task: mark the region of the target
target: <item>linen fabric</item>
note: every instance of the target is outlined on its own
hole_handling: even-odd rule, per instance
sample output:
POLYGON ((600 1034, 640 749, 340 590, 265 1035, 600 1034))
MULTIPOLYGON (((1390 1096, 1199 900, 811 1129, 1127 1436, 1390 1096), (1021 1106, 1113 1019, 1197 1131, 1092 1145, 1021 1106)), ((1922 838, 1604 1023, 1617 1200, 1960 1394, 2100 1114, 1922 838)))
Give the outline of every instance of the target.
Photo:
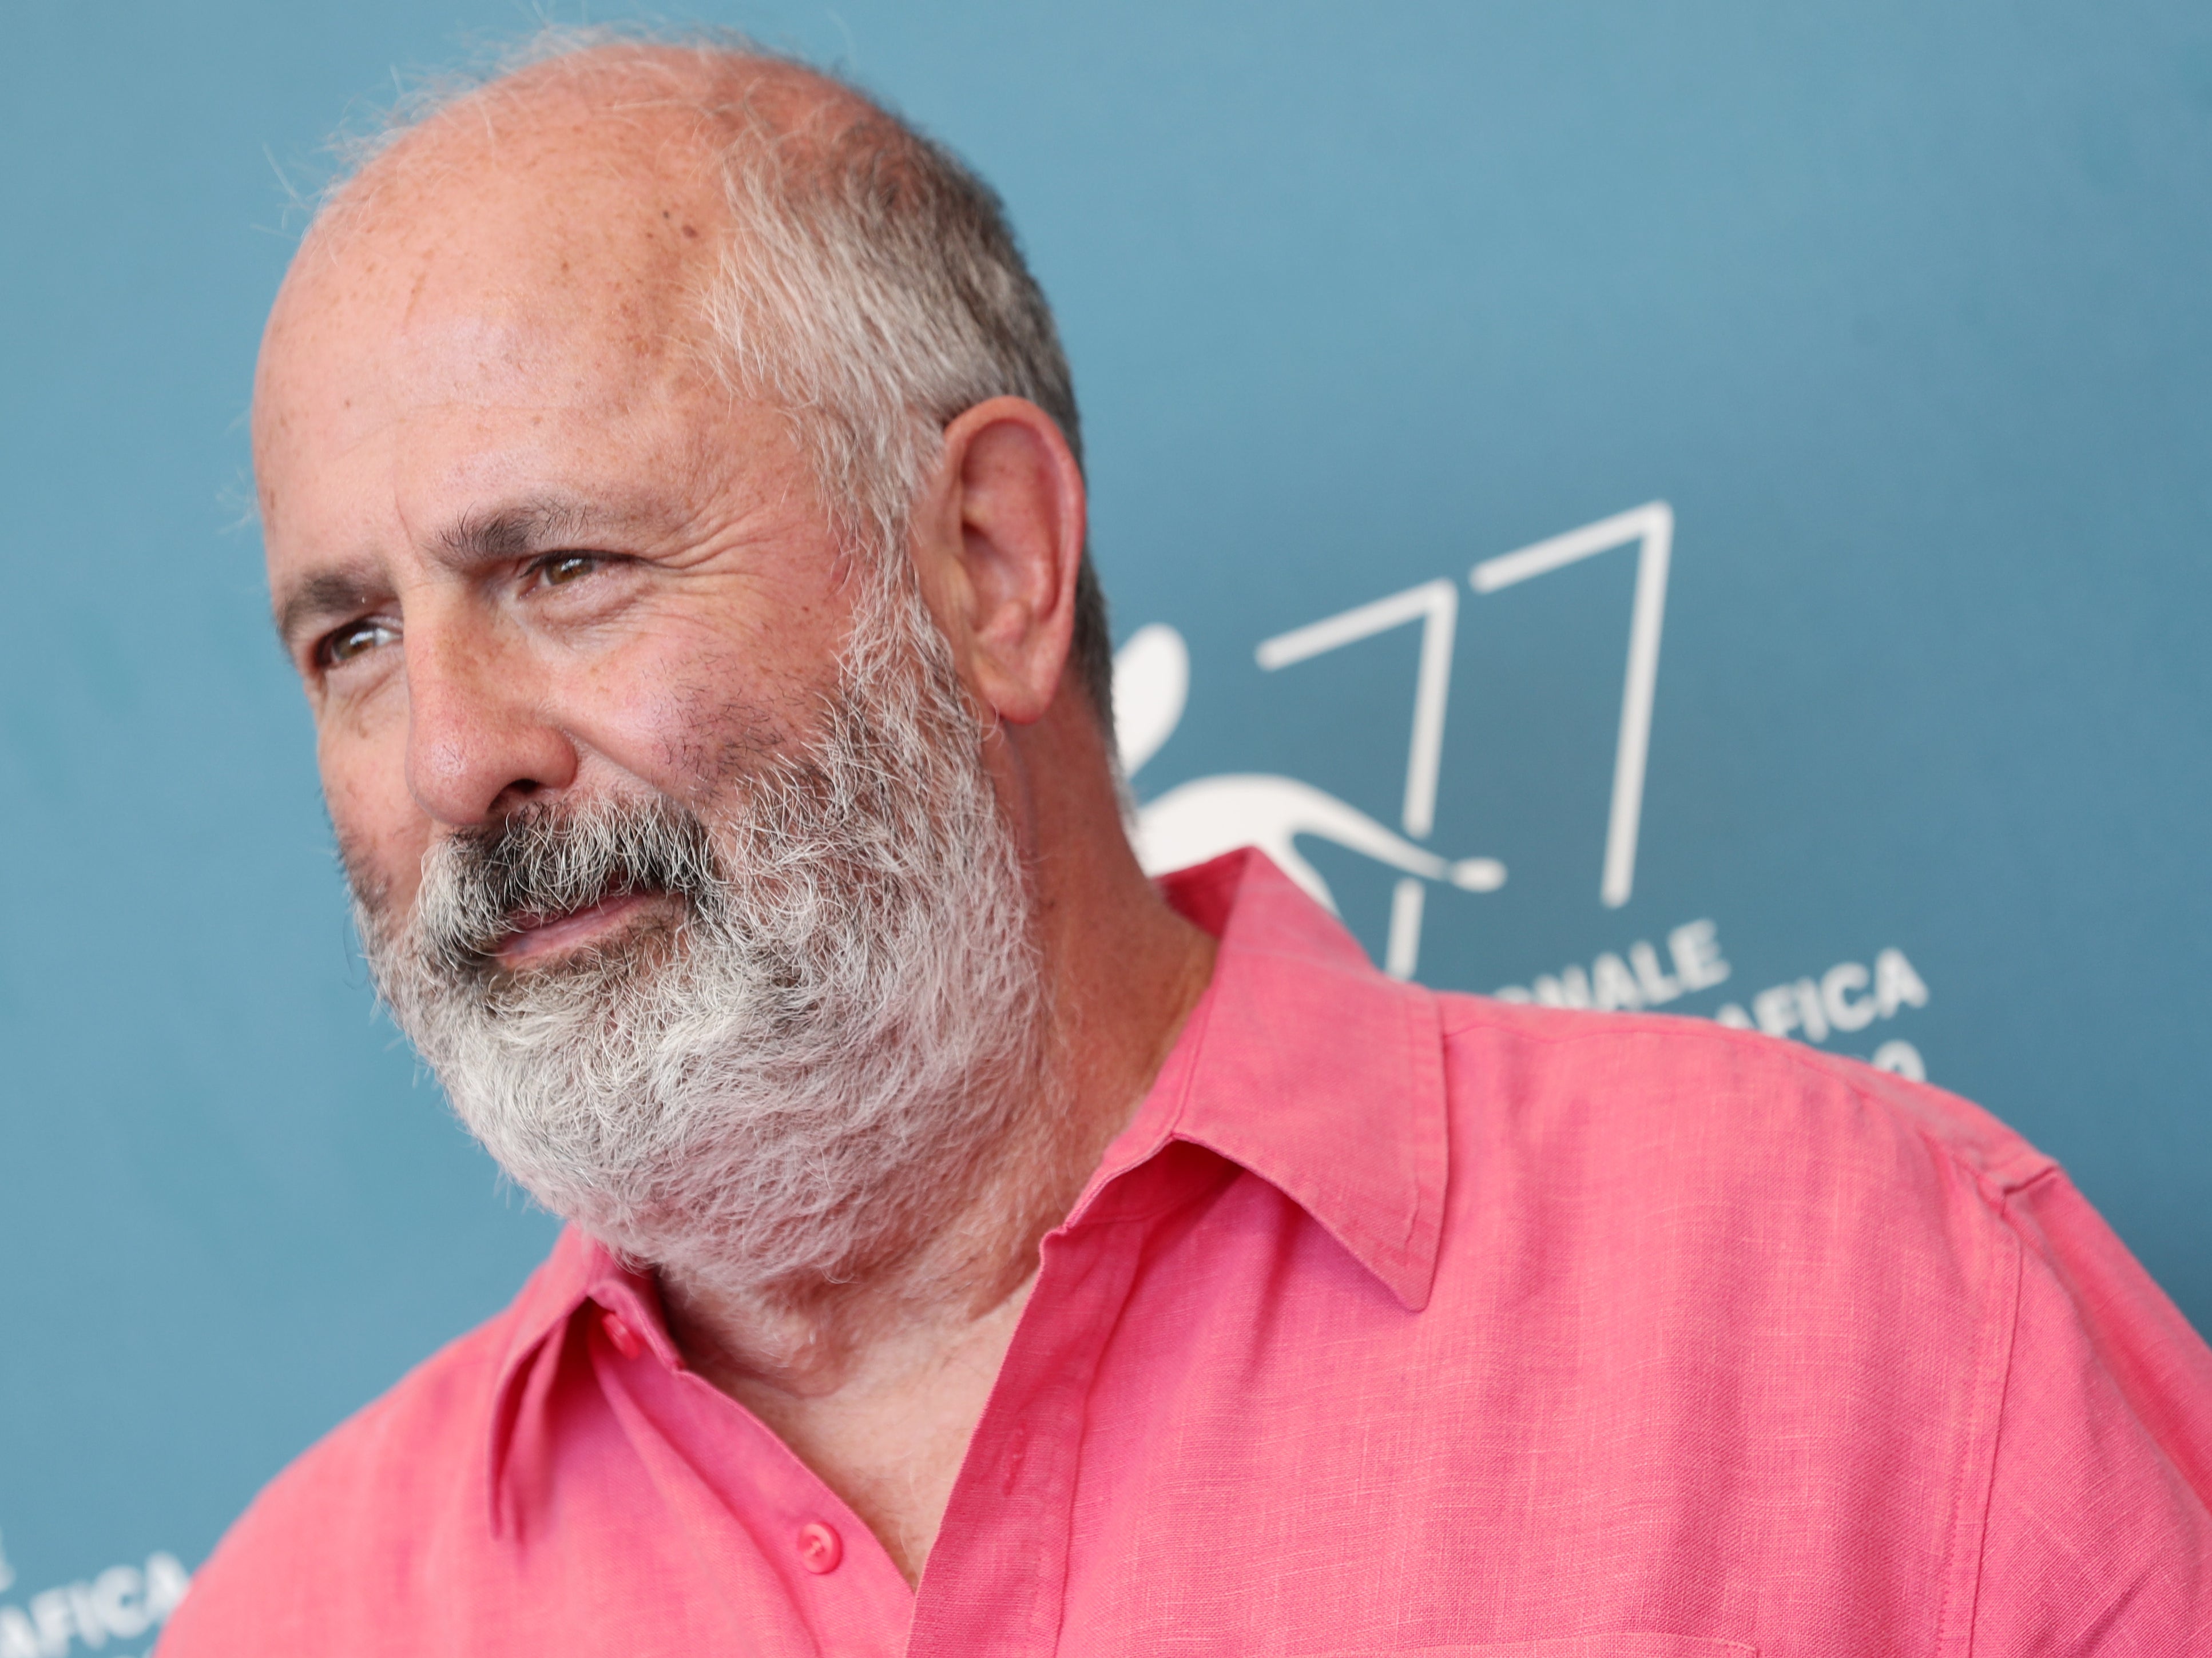
POLYGON ((504 1313, 437 1355, 303 1457, 259 1497, 199 1576, 162 1640, 161 1658, 406 1655, 1194 1655, 1523 1654, 1559 1658, 1892 1653, 2176 1655, 2212 1651, 2212 1355, 2050 1160, 1970 1103, 1845 1060, 1688 1018, 1571 1012, 1433 993, 1376 974, 1346 933, 1259 854, 1242 853, 1169 878, 1170 900, 1222 940, 1216 975, 1139 1110, 1042 1254, 1039 1272, 917 1594, 856 1517, 758 1421, 684 1365, 649 1282, 572 1230, 504 1313))

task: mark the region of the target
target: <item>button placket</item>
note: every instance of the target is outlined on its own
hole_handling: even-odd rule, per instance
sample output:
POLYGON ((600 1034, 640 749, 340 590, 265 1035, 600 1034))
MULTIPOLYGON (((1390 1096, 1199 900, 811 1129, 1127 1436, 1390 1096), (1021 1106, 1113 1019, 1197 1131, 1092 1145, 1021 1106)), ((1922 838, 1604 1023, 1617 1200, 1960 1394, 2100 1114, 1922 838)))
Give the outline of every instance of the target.
POLYGON ((966 1468, 954 1492, 909 1634, 908 1658, 952 1658, 984 1649, 997 1653, 1048 1653, 1056 1643, 1086 1396, 1115 1315, 1126 1298, 1137 1266, 1140 1226, 1085 1226, 1048 1238, 1038 1281, 977 1435, 998 1459, 994 1473, 977 1481, 966 1468))

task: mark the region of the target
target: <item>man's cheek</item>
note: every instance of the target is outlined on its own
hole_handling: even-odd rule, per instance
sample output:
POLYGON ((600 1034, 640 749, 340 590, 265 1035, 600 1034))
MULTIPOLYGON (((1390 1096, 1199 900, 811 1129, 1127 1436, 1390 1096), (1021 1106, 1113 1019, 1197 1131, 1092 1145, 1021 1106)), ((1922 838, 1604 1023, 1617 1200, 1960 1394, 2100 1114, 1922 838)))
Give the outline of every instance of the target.
POLYGON ((780 684, 763 673, 758 665, 717 653, 696 653, 681 660, 666 662, 632 681, 625 695, 609 699, 609 706, 619 709, 620 733, 610 745, 612 759, 670 797, 697 808, 713 802, 729 784, 753 775, 793 749, 793 726, 834 689, 834 674, 824 672, 818 684, 780 684))
POLYGON ((325 801, 347 875, 358 895, 380 909, 404 911, 411 906, 434 826, 406 788, 403 763, 396 756, 387 764, 366 763, 358 750, 333 755, 325 750, 323 768, 325 801))

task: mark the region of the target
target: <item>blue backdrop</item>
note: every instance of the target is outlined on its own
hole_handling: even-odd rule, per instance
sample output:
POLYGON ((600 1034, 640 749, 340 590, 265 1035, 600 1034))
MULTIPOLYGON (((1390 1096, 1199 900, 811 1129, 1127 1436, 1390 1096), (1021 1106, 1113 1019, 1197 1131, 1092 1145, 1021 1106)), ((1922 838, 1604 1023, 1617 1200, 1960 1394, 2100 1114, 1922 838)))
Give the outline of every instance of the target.
MULTIPOLYGON (((1042 7, 999 0, 792 2, 708 13, 851 71, 966 153, 1003 189, 1064 322, 1088 419, 1099 558, 1131 659, 1133 754, 1150 838, 1171 850, 1246 829, 1290 847, 1374 952, 1438 984, 1734 1017, 1911 1071, 1984 1102, 2057 1155, 2200 1327, 2212 1316, 2202 1027, 2212 913, 2204 888, 2212 410, 2212 12, 2176 1, 1801 6, 1279 0, 1042 7)), ((374 1010, 347 929, 301 704, 265 623, 243 426, 258 328, 296 232, 276 171, 313 173, 319 139, 349 106, 526 19, 494 0, 330 8, 234 0, 185 8, 16 0, 0 155, 0 438, 7 626, 0 640, 0 1658, 131 1643, 258 1486, 316 1436, 509 1296, 553 1230, 498 1183, 374 1010)))

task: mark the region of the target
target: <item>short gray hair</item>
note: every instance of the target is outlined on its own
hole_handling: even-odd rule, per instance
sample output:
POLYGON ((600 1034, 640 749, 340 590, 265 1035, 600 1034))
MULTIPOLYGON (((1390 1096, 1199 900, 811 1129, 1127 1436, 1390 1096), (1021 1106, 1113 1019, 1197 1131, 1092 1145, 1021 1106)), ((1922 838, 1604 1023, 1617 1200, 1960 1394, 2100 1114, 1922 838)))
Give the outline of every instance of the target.
MULTIPOLYGON (((717 132, 720 164, 737 226, 703 307, 719 370, 791 415, 816 470, 824 500, 849 538, 874 547, 890 572, 902 552, 909 510, 941 447, 943 428, 964 410, 997 395, 1028 398, 1052 416, 1082 466, 1081 420, 1052 310, 1026 263, 998 194, 953 152, 849 82, 727 33, 693 30, 677 34, 605 26, 550 28, 494 59, 484 74, 436 81, 399 104, 374 133, 346 146, 349 174, 421 122, 516 72, 554 64, 581 75, 672 71, 685 58, 703 75, 667 74, 671 94, 717 132), (811 100, 796 119, 756 96, 763 70, 802 71, 843 90, 847 98, 811 100)), ((1106 603, 1086 544, 1079 573, 1072 656, 1089 701, 1110 732, 1112 656, 1106 603)))

